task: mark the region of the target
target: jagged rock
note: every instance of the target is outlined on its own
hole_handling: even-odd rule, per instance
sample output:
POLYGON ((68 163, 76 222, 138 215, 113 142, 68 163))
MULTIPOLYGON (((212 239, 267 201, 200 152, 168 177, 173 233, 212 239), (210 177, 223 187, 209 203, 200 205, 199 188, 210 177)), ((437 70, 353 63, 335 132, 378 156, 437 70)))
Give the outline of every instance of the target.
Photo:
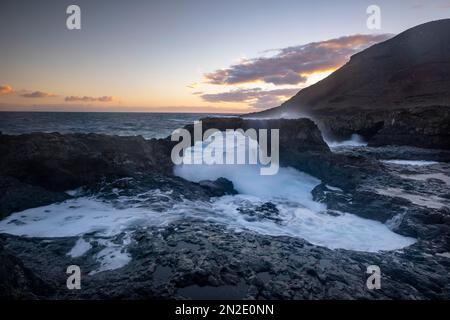
POLYGON ((62 191, 97 182, 104 177, 122 177, 131 176, 136 173, 154 170, 163 173, 171 170, 170 151, 170 145, 164 140, 152 140, 148 141, 139 136, 131 137, 110 136, 98 134, 68 134, 64 135, 57 133, 34 133, 16 136, 0 135, 0 175, 7 175, 29 184, 39 186, 55 191, 62 191))
MULTIPOLYGON (((268 141, 270 144, 270 129, 279 129, 279 138, 280 148, 284 148, 287 150, 295 150, 295 152, 309 152, 313 151, 322 152, 329 152, 329 147, 324 141, 321 133, 313 122, 308 119, 247 119, 236 117, 228 118, 207 118, 201 119, 202 123, 202 134, 209 129, 216 129, 220 131, 241 129, 245 131, 249 129, 255 129, 257 132, 261 129, 268 129, 268 141)), ((190 131, 193 137, 194 125, 189 125, 184 128, 190 131)))
POLYGON ((30 270, 23 265, 22 261, 5 249, 3 245, 4 238, 0 236, 0 299, 16 300, 17 299, 36 299, 49 296, 53 293, 53 289, 45 282, 39 278, 30 270))
POLYGON ((236 194, 237 194, 237 191, 235 190, 232 182, 224 178, 219 178, 214 181, 206 180, 204 180, 199 182, 200 186, 204 187, 205 188, 215 196, 231 195, 236 194))
POLYGON ((360 146, 355 148, 353 147, 348 147, 342 146, 334 149, 335 151, 349 156, 355 156, 368 158, 382 160, 393 160, 397 159, 410 160, 419 160, 443 162, 450 162, 450 150, 425 149, 421 148, 406 146, 398 146, 368 147, 364 147, 360 146))
POLYGON ((38 186, 34 186, 23 183, 16 179, 11 177, 0 176, 0 219, 5 217, 13 212, 21 211, 26 209, 50 204, 68 199, 70 196, 62 192, 56 192, 50 191, 38 186))
POLYGON ((253 208, 238 208, 238 211, 247 217, 244 218, 248 221, 255 221, 264 219, 268 219, 278 223, 282 222, 279 217, 279 211, 276 206, 272 202, 268 202, 253 208))
POLYGON ((383 146, 388 144, 397 146, 408 145, 426 148, 445 149, 450 149, 450 107, 430 107, 428 108, 421 108, 402 110, 392 112, 387 116, 383 127, 374 135, 369 140, 369 146, 383 146))
POLYGON ((48 296, 63 299, 145 299, 153 298, 166 299, 173 298, 186 299, 224 297, 236 299, 448 299, 450 292, 448 285, 448 258, 435 254, 427 248, 433 248, 433 243, 424 241, 399 251, 369 253, 344 250, 334 250, 312 245, 301 239, 288 237, 275 237, 247 232, 231 232, 222 226, 195 220, 183 220, 171 224, 167 229, 136 230, 129 251, 133 258, 128 265, 120 269, 90 275, 86 273, 82 279, 82 290, 66 290, 64 267, 75 262, 84 270, 89 270, 91 261, 87 256, 82 259, 70 259, 59 248, 67 249, 67 239, 53 241, 51 245, 37 239, 8 237, 8 244, 24 261, 35 266, 47 281, 59 283, 56 294, 48 296), (366 286, 366 268, 370 265, 379 265, 382 272, 382 290, 369 290, 366 286))

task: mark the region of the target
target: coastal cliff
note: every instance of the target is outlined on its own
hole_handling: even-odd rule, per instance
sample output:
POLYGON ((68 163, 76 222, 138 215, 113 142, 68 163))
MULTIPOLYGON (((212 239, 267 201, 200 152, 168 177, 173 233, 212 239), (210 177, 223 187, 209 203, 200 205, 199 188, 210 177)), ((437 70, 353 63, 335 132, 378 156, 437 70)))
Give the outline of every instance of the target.
POLYGON ((384 42, 375 45, 351 57, 350 61, 325 79, 300 91, 294 96, 279 107, 247 115, 255 118, 306 117, 312 118, 319 126, 326 137, 335 140, 346 140, 354 133, 361 134, 371 145, 407 145, 419 147, 439 149, 449 149, 450 71, 450 19, 444 19, 423 24, 410 29, 384 42))

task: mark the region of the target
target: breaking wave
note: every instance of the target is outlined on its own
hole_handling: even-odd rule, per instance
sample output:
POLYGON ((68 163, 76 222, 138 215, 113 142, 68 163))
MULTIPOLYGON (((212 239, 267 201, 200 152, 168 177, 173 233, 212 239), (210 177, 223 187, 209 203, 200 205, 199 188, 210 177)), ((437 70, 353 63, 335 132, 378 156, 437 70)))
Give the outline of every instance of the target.
MULTIPOLYGON (((77 198, 12 214, 0 222, 0 232, 31 237, 80 237, 73 247, 67 254, 72 257, 80 257, 90 250, 94 241, 104 249, 94 254, 99 263, 99 268, 91 273, 120 268, 132 260, 126 249, 130 242, 130 235, 138 228, 163 228, 175 221, 183 219, 197 219, 223 225, 237 232, 252 232, 272 236, 284 236, 301 238, 313 244, 333 249, 345 249, 358 251, 375 252, 383 250, 396 250, 413 244, 416 240, 394 233, 385 224, 375 221, 361 218, 349 213, 328 210, 325 204, 313 201, 311 190, 321 182, 317 179, 292 168, 280 168, 278 174, 271 176, 260 176, 260 165, 194 165, 184 164, 175 167, 175 174, 190 181, 213 180, 223 177, 231 181, 239 194, 214 198, 209 201, 194 201, 172 197, 172 192, 155 189, 134 196, 121 196, 113 201, 98 196, 84 196, 80 193, 77 198)), ((197 143, 189 152, 198 154, 202 145, 197 143)), ((330 191, 340 190, 331 186, 327 186, 330 191)))

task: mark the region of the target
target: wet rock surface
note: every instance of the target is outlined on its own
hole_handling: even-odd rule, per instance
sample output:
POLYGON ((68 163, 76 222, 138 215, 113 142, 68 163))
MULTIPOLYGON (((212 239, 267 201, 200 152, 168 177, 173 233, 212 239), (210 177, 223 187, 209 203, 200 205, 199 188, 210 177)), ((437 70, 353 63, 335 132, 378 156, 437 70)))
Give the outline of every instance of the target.
POLYGON ((89 184, 96 183, 104 177, 113 178, 128 177, 140 172, 153 171, 164 173, 170 172, 171 168, 170 154, 171 146, 166 140, 146 140, 140 136, 132 137, 109 136, 98 134, 68 134, 64 135, 57 133, 34 133, 15 136, 9 135, 0 135, 0 175, 13 177, 24 183, 39 186, 52 191, 63 191, 89 184))
MULTIPOLYGON (((68 255, 78 238, 26 238, 6 235, 5 246, 9 251, 14 253, 35 276, 43 280, 51 289, 45 299, 158 299, 162 298, 201 299, 444 299, 450 298, 450 277, 448 273, 450 265, 450 212, 447 201, 438 210, 413 203, 409 200, 393 195, 381 195, 376 192, 377 188, 387 188, 391 184, 399 186, 396 176, 407 174, 449 173, 449 164, 442 163, 424 168, 386 164, 387 180, 373 178, 368 185, 363 185, 351 193, 329 185, 321 184, 312 192, 316 199, 327 203, 331 215, 333 210, 352 212, 387 223, 397 233, 418 238, 416 244, 400 250, 372 253, 329 249, 311 244, 299 238, 269 236, 247 231, 237 232, 215 223, 193 219, 181 219, 163 227, 137 228, 129 237, 129 243, 125 250, 131 257, 131 261, 122 268, 90 274, 100 266, 96 256, 104 247, 100 237, 88 251, 77 257, 72 257, 68 255), (72 264, 80 265, 82 272, 82 290, 68 290, 66 286, 66 267, 72 264), (370 265, 379 265, 382 273, 381 290, 369 290, 366 286, 366 268, 370 265)), ((409 192, 437 194, 443 198, 450 188, 443 183, 433 179, 417 180, 400 177, 403 188, 409 192)), ((120 191, 133 194, 149 187, 148 183, 119 180, 102 186, 101 196, 109 199, 124 196, 120 191)), ((247 208, 241 212, 244 219, 277 219, 277 207, 270 203, 266 203, 260 206, 247 208)), ((180 195, 197 197, 191 186, 191 191, 174 188, 174 198, 180 195)), ((107 240, 119 244, 123 242, 124 234, 119 234, 107 240)), ((169 179, 165 183, 173 188, 176 184, 169 179)), ((165 188, 160 180, 156 185, 165 188)), ((205 188, 199 184, 198 190, 205 188)))
MULTIPOLYGON (((327 205, 327 214, 334 215, 346 212, 384 223, 398 234, 418 239, 413 245, 399 250, 371 253, 339 249, 333 250, 311 244, 299 237, 271 236, 244 229, 231 229, 214 221, 184 217, 156 226, 139 225, 134 229, 107 235, 90 233, 75 237, 29 238, 5 234, 0 256, 4 267, 1 272, 5 295, 12 298, 77 299, 158 299, 162 298, 299 299, 450 299, 450 185, 450 165, 444 161, 423 166, 403 165, 381 161, 390 159, 443 161, 447 159, 445 152, 405 148, 343 148, 331 151, 318 139, 319 146, 297 152, 295 146, 281 152, 287 164, 321 178, 322 182, 311 192, 314 199, 327 205), (82 290, 68 290, 66 268, 74 263, 82 269, 82 290), (378 265, 382 271, 381 290, 368 290, 366 284, 368 265, 378 265), (108 269, 103 262, 123 255, 124 264, 108 269), (46 289, 38 292, 35 283, 46 289)), ((166 209, 187 201, 202 201, 207 204, 214 198, 235 194, 233 184, 225 179, 192 183, 158 169, 157 165, 168 153, 158 156, 150 152, 135 159, 134 152, 119 143, 117 151, 110 143, 111 153, 115 154, 99 172, 82 176, 69 185, 80 189, 72 192, 70 198, 91 197, 113 204, 117 208, 130 205, 166 214, 166 209), (108 175, 115 166, 124 170, 120 175, 108 175), (130 160, 135 171, 129 172, 125 169, 130 160)), ((60 178, 72 176, 88 163, 73 168, 65 161, 71 158, 60 151, 52 158, 50 149, 42 158, 40 148, 45 145, 40 139, 56 139, 57 144, 77 138, 74 145, 81 149, 87 148, 86 158, 105 161, 101 154, 85 146, 91 139, 103 141, 103 136, 70 135, 64 136, 51 134, 45 138, 39 135, 36 144, 28 137, 8 138, 7 146, 14 146, 1 160, 3 165, 17 161, 13 168, 1 167, 2 173, 12 175, 10 185, 27 185, 60 195, 66 186, 64 182, 52 184, 55 188, 44 189, 53 174, 44 170, 44 182, 40 184, 32 165, 43 159, 43 167, 50 169, 53 165, 60 178), (30 173, 30 177, 20 176, 20 170, 30 173), (17 156, 23 152, 29 152, 22 158, 17 156), (18 140, 25 146, 15 146, 18 140)), ((251 223, 266 220, 279 224, 279 208, 271 202, 239 207, 239 218, 251 223)), ((135 143, 136 148, 154 144, 166 148, 167 141, 147 141, 123 139, 124 144, 135 143)), ((311 125, 309 134, 315 135, 317 128, 311 125)), ((114 144, 122 140, 113 137, 114 144)), ((310 122, 301 121, 309 128, 310 122)))
MULTIPOLYGON (((323 184, 316 187, 312 192, 315 199, 328 204, 328 208, 357 214, 366 218, 378 220, 389 225, 391 229, 400 234, 416 238, 428 244, 424 252, 435 252, 431 254, 441 254, 450 250, 450 200, 449 196, 450 188, 450 164, 443 162, 432 162, 425 164, 413 161, 414 164, 399 164, 395 162, 382 161, 384 174, 370 177, 351 192, 346 192, 330 188, 323 184)), ((387 154, 398 159, 397 155, 401 155, 405 158, 408 148, 401 147, 396 151, 391 148, 378 150, 374 148, 341 148, 340 153, 350 154, 355 152, 370 158, 376 153, 379 158, 387 154)), ((413 160, 417 153, 430 154, 431 151, 414 149, 413 160)))
POLYGON ((323 132, 332 139, 349 139, 351 135, 355 133, 361 135, 364 139, 368 141, 369 146, 413 146, 423 148, 429 148, 450 150, 450 106, 428 106, 426 107, 404 108, 397 108, 386 110, 358 110, 358 108, 343 108, 339 110, 332 109, 325 111, 318 112, 312 116, 323 132))
POLYGON ((0 240, 0 299, 40 299, 51 296, 56 293, 47 282, 37 277, 35 273, 26 267, 24 265, 21 260, 4 247, 5 238, 1 235, 0 240))
POLYGON ((450 263, 448 257, 427 250, 429 242, 422 241, 406 249, 392 252, 368 253, 340 250, 332 250, 312 245, 303 240, 287 237, 269 237, 246 232, 236 233, 219 226, 194 220, 176 222, 163 229, 136 230, 128 250, 132 257, 131 263, 120 269, 90 275, 89 271, 95 267, 92 257, 96 247, 81 258, 70 258, 65 255, 74 239, 32 239, 8 237, 8 249, 21 253, 18 255, 55 289, 56 293, 47 297, 55 299, 108 299, 112 298, 129 299, 167 298, 206 299, 214 298, 245 299, 431 299, 448 298, 450 293, 448 270, 450 263), (83 271, 81 290, 67 290, 65 271, 68 264, 78 264, 83 271), (379 265, 382 271, 382 289, 369 291, 366 286, 366 268, 370 265, 379 265))
POLYGON ((62 192, 56 192, 44 189, 44 188, 23 183, 15 178, 11 177, 0 176, 0 218, 6 217, 9 214, 27 209, 31 207, 37 207, 68 199, 70 196, 62 192))

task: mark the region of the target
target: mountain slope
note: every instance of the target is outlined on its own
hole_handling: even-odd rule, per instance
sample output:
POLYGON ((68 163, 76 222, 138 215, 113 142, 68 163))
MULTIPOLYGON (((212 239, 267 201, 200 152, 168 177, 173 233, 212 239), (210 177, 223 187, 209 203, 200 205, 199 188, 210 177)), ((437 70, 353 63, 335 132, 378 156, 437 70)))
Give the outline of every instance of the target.
POLYGON ((351 57, 348 63, 325 79, 301 91, 280 106, 254 115, 263 116, 281 116, 283 112, 307 114, 311 115, 331 112, 349 108, 372 110, 388 110, 396 108, 437 105, 450 106, 450 19, 444 19, 423 24, 410 29, 386 41, 373 46, 351 57))
POLYGON ((325 79, 299 92, 279 107, 248 115, 255 118, 264 117, 291 117, 306 116, 316 121, 326 139, 331 140, 345 140, 355 133, 363 136, 372 145, 408 145, 427 148, 450 149, 450 18, 431 22, 412 28, 384 42, 373 46, 351 57, 349 62, 325 79))

